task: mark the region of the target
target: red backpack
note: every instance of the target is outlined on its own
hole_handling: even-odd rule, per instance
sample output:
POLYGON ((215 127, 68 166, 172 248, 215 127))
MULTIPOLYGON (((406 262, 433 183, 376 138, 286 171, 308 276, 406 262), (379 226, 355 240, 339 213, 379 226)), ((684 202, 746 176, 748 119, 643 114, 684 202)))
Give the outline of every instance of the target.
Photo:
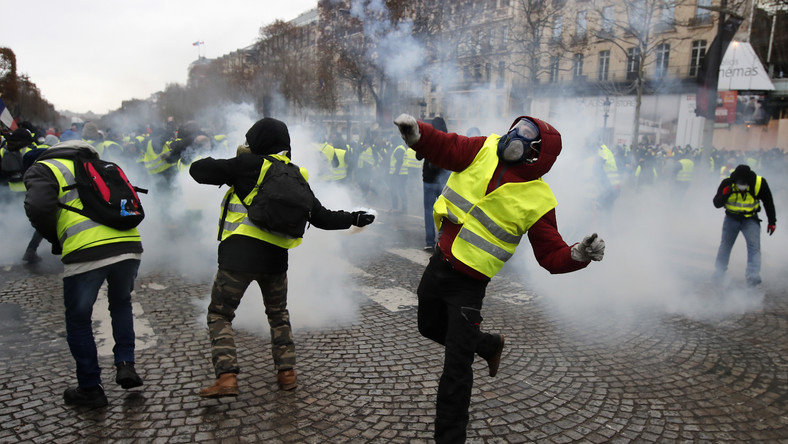
POLYGON ((115 163, 102 160, 94 156, 87 155, 82 151, 77 151, 73 157, 69 156, 74 162, 74 166, 76 183, 63 187, 64 191, 76 189, 83 206, 82 210, 59 202, 58 206, 83 215, 98 223, 120 230, 127 230, 136 227, 144 218, 144 211, 138 193, 147 193, 147 190, 133 186, 121 168, 115 163))

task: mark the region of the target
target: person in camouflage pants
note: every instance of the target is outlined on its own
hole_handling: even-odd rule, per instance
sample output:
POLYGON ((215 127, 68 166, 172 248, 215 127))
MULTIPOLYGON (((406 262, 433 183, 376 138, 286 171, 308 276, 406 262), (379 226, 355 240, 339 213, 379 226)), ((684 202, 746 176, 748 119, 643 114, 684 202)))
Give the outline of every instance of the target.
POLYGON ((224 373, 239 373, 233 330, 231 323, 243 295, 252 281, 257 281, 262 293, 270 328, 272 354, 276 370, 291 370, 295 364, 295 350, 287 305, 287 273, 275 274, 236 272, 219 269, 212 289, 211 300, 208 310, 207 319, 211 341, 212 360, 217 378, 224 373))
MULTIPOLYGON (((246 134, 246 144, 239 148, 235 157, 228 159, 214 159, 209 157, 195 161, 190 165, 189 173, 198 183, 231 186, 224 198, 219 224, 218 270, 212 292, 207 318, 216 380, 197 394, 203 398, 215 398, 239 396, 237 376, 239 369, 231 322, 246 289, 252 281, 257 281, 261 289, 271 332, 272 353, 276 370, 277 386, 282 390, 291 390, 297 387, 294 344, 287 305, 287 277, 289 250, 303 242, 300 236, 296 238, 273 232, 254 224, 249 217, 245 200, 254 198, 253 192, 267 192, 261 185, 274 162, 290 163, 290 139, 286 124, 269 116, 255 123, 246 134)), ((358 211, 329 210, 313 195, 307 222, 313 227, 328 230, 346 229, 352 226, 366 226, 374 221, 374 214, 358 211)), ((307 177, 306 169, 300 168, 302 176, 307 177)), ((274 175, 274 182, 283 178, 274 175)), ((300 202, 309 207, 311 202, 300 202)))

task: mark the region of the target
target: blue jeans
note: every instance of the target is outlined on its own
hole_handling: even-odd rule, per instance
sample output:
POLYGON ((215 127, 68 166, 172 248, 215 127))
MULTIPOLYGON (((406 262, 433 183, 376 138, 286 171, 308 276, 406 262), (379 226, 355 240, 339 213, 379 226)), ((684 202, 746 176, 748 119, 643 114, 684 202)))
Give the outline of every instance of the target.
POLYGON ((106 279, 108 286, 108 297, 112 328, 115 345, 113 349, 115 363, 124 362, 134 362, 135 337, 131 301, 131 293, 140 263, 140 260, 126 260, 83 273, 63 278, 67 341, 71 352, 76 362, 76 372, 79 386, 86 388, 95 386, 101 383, 100 370, 92 327, 92 316, 93 306, 97 298, 99 289, 106 279))
POLYGON ((433 206, 436 200, 441 194, 443 187, 443 183, 433 183, 423 182, 424 219, 426 238, 426 246, 435 246, 436 242, 436 231, 433 216, 433 206))
POLYGON ((723 223, 722 232, 721 243, 718 250, 715 267, 715 276, 719 278, 724 274, 727 269, 732 248, 740 231, 744 236, 747 248, 747 266, 745 274, 748 283, 755 284, 760 283, 761 256, 760 245, 760 223, 756 217, 752 217, 746 218, 740 221, 733 217, 726 215, 723 223))

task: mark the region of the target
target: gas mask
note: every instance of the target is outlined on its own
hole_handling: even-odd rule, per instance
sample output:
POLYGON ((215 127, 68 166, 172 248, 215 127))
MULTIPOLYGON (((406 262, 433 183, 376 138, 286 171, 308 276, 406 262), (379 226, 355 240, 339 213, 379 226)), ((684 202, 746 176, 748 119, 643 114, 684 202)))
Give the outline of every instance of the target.
POLYGON ((504 163, 512 165, 531 164, 537 161, 540 153, 541 145, 540 133, 536 124, 532 121, 526 118, 520 118, 508 133, 499 140, 498 145, 498 156, 504 163))

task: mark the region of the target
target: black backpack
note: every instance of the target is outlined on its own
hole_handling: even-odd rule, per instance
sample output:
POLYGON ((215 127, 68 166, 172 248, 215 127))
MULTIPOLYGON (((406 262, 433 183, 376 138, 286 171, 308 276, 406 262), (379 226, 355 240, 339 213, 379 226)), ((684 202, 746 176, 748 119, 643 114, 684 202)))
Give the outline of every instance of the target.
POLYGON ((254 198, 247 208, 249 219, 264 230, 294 238, 300 238, 304 235, 311 213, 315 197, 309 185, 302 175, 298 166, 267 156, 263 156, 272 163, 263 179, 254 198))
POLYGON ((3 176, 9 179, 16 180, 21 180, 22 174, 24 169, 23 166, 23 155, 20 150, 14 151, 6 149, 2 157, 2 165, 0 166, 3 176))
POLYGON ((147 193, 147 190, 133 186, 121 168, 117 164, 78 152, 73 157, 76 183, 63 188, 63 190, 76 189, 83 206, 82 210, 59 202, 58 206, 83 215, 96 222, 120 230, 128 230, 137 226, 144 218, 144 211, 137 193, 147 193))

